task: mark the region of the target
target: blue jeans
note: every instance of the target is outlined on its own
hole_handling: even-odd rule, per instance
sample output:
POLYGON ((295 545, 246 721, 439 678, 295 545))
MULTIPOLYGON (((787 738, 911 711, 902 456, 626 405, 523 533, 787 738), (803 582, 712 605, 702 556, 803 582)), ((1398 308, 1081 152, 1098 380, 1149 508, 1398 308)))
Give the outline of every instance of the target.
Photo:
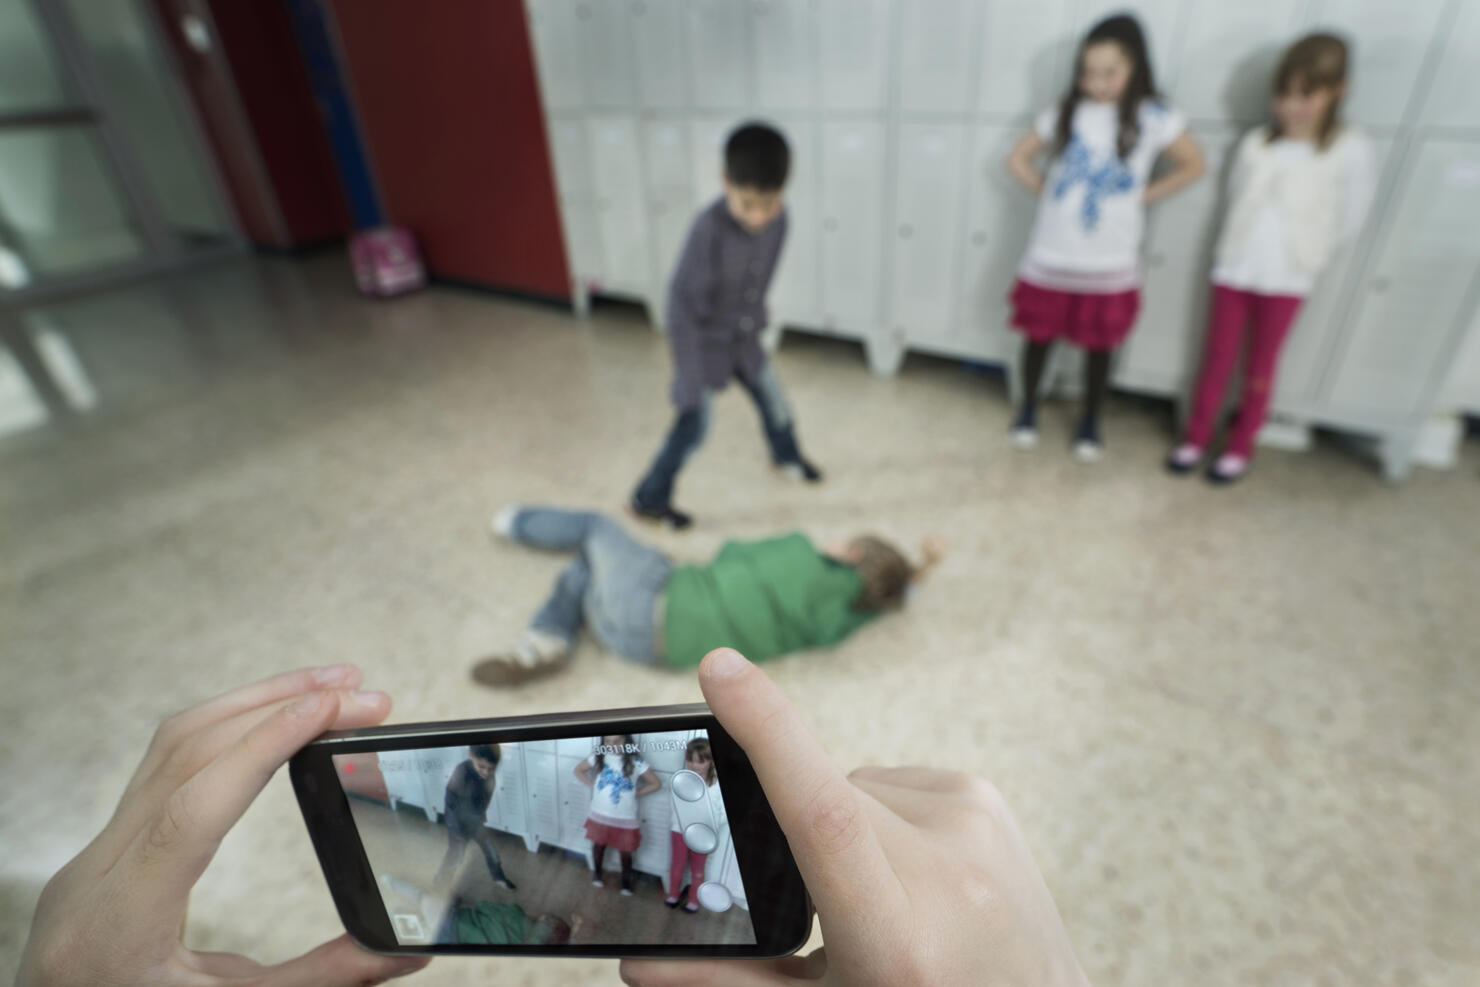
POLYGON ((532 506, 519 510, 513 521, 511 536, 522 545, 554 551, 575 552, 576 558, 558 577, 551 594, 532 620, 532 629, 573 642, 583 623, 615 654, 642 663, 658 662, 655 616, 657 600, 665 589, 673 565, 664 554, 635 540, 616 522, 600 514, 532 506))
MULTIPOLYGON (((638 507, 651 511, 670 506, 676 476, 688 456, 701 445, 708 430, 711 414, 712 394, 706 391, 698 408, 681 409, 660 452, 634 494, 634 500, 638 507)), ((771 363, 766 361, 753 380, 740 373, 735 375, 752 399, 760 416, 762 431, 776 466, 799 462, 801 455, 795 438, 792 412, 771 363)))

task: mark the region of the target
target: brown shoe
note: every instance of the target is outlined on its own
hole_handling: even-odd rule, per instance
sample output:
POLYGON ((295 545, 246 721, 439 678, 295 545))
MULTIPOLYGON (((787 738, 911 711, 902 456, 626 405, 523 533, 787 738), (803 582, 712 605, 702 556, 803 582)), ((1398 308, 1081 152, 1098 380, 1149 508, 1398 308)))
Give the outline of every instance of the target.
POLYGON ((472 679, 479 684, 495 688, 509 688, 521 686, 558 672, 568 664, 568 656, 532 664, 523 662, 515 654, 497 654, 478 662, 472 670, 472 679))

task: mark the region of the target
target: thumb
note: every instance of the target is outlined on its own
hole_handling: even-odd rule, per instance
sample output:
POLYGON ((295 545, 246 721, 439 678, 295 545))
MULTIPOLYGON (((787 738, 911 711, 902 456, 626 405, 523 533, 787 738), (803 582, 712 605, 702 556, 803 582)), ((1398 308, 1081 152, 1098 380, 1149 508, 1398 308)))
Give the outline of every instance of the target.
POLYGON ((346 934, 321 945, 303 956, 269 968, 261 982, 264 987, 367 987, 420 970, 430 962, 430 957, 382 955, 370 952, 353 942, 346 934))

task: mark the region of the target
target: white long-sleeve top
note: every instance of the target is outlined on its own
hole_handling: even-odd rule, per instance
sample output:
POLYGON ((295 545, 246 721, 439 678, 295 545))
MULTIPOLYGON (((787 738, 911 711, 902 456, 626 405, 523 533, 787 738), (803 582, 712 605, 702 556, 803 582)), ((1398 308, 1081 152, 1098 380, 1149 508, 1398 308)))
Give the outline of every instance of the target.
POLYGON ((1215 283, 1263 294, 1306 296, 1333 252, 1360 230, 1369 209, 1374 189, 1374 169, 1370 143, 1358 132, 1345 127, 1323 152, 1310 140, 1268 139, 1268 129, 1258 126, 1245 135, 1239 143, 1229 181, 1229 209, 1218 244, 1212 279, 1215 283))

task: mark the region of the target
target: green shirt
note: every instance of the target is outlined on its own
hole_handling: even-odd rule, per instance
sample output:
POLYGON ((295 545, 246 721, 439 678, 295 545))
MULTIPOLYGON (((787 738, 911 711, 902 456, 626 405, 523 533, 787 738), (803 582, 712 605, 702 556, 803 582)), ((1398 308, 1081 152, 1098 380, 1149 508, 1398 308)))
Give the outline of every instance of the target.
POLYGON ((524 943, 526 931, 526 912, 515 903, 502 903, 482 902, 475 906, 457 908, 454 919, 455 943, 462 944, 512 945, 524 943))
POLYGON ((851 608, 861 589, 861 581, 854 567, 822 555, 803 534, 797 533, 759 541, 726 543, 712 562, 704 566, 676 566, 667 583, 664 631, 668 664, 694 667, 708 651, 721 646, 733 647, 752 660, 759 661, 795 650, 832 645, 868 621, 874 614, 851 608))

